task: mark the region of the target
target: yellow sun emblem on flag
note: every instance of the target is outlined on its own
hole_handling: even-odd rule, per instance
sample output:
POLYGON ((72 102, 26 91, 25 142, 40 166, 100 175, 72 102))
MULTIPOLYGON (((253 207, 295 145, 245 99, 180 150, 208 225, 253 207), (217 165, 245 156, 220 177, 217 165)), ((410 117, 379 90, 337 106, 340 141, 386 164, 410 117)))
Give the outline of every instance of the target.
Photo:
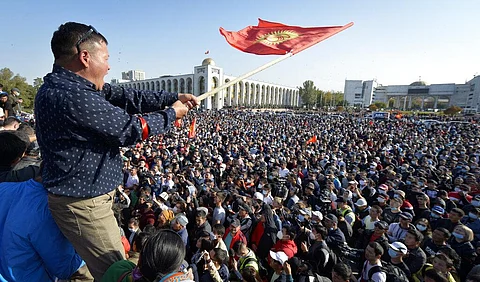
POLYGON ((299 37, 299 34, 293 31, 285 30, 277 30, 279 31, 274 31, 258 37, 256 41, 259 43, 262 43, 268 45, 276 45, 295 38, 299 37))

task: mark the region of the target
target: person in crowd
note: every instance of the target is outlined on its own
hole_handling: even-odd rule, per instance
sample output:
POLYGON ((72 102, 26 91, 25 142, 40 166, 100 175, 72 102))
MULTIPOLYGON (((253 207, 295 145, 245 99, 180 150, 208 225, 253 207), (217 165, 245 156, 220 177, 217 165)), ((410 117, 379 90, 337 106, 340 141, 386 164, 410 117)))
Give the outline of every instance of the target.
POLYGON ((411 277, 411 273, 409 268, 402 259, 407 255, 408 250, 406 246, 402 243, 397 241, 390 244, 389 245, 388 253, 391 260, 390 259, 391 264, 395 266, 400 268, 405 274, 407 277, 411 277))
POLYGON ((349 265, 341 262, 336 264, 335 264, 332 271, 332 282, 349 282, 351 277, 352 277, 352 271, 349 265))
POLYGON ((200 281, 204 282, 208 281, 221 282, 229 282, 229 269, 225 263, 228 257, 226 251, 222 249, 216 248, 212 250, 207 254, 205 254, 205 258, 207 262, 208 274, 206 277, 200 277, 200 281))
POLYGON ((236 278, 242 280, 242 273, 245 268, 250 267, 254 269, 256 273, 255 274, 256 277, 260 278, 259 273, 259 263, 255 254, 252 250, 248 248, 246 244, 241 241, 237 241, 233 246, 233 251, 236 257, 238 257, 238 263, 234 258, 233 263, 233 268, 236 278))
POLYGON ((48 207, 47 193, 41 182, 41 177, 21 182, 6 182, 0 183, 0 192, 4 195, 9 195, 9 197, 0 197, 0 281, 54 281, 58 279, 80 281, 94 281, 87 268, 85 263, 70 243, 61 232, 52 217, 48 207))
POLYGON ((381 271, 380 269, 374 267, 381 267, 382 265, 381 258, 384 252, 384 250, 380 244, 376 242, 370 242, 365 251, 365 257, 366 261, 364 263, 362 268, 362 272, 359 274, 361 281, 387 282, 386 277, 387 279, 386 273, 381 271))
POLYGON ((40 169, 39 165, 29 165, 19 169, 14 168, 22 159, 30 144, 29 138, 25 133, 16 131, 0 131, 0 156, 2 156, 0 159, 0 182, 21 182, 33 179, 39 175, 40 169))
POLYGON ((399 222, 393 223, 390 224, 387 233, 390 242, 403 241, 405 237, 407 232, 411 229, 415 229, 415 228, 411 223, 411 222, 413 218, 412 214, 407 212, 402 212, 401 214, 400 212, 399 222))
POLYGON ((188 220, 186 216, 182 214, 177 214, 171 222, 171 229, 176 232, 180 235, 184 243, 185 247, 188 247, 189 242, 188 239, 189 238, 188 233, 186 229, 187 223, 188 225, 188 220))
POLYGON ((426 261, 426 255, 424 251, 420 247, 420 245, 423 240, 423 235, 418 230, 412 229, 407 232, 404 242, 408 249, 408 256, 404 258, 404 261, 409 268, 412 275, 414 275, 421 270, 426 261))
POLYGON ((275 244, 272 249, 272 250, 276 252, 281 251, 287 255, 288 259, 291 259, 297 252, 297 247, 294 240, 296 233, 294 229, 288 226, 284 226, 281 231, 278 232, 277 237, 279 239, 275 244))
POLYGON ((8 101, 8 93, 4 92, 1 92, 0 95, 0 108, 2 108, 4 115, 6 118, 15 116, 14 115, 14 111, 10 101, 8 101))
POLYGON ((424 237, 424 241, 422 242, 422 246, 423 246, 426 240, 431 238, 432 236, 432 232, 431 227, 427 219, 425 218, 418 218, 414 224, 415 228, 419 231, 421 232, 424 237))
POLYGON ((186 251, 182 238, 175 231, 163 229, 151 236, 146 242, 140 253, 138 265, 126 260, 122 260, 115 263, 110 266, 103 276, 101 282, 136 281, 142 282, 155 281, 166 281, 170 282, 179 281, 193 281, 193 274, 182 267, 186 251))
POLYGON ((422 247, 428 257, 430 257, 434 256, 438 252, 441 247, 447 246, 447 242, 450 237, 451 237, 451 233, 446 229, 445 228, 439 227, 432 232, 432 237, 427 239, 423 244, 422 247))
POLYGON ((241 230, 241 225, 239 220, 238 219, 234 219, 230 225, 230 227, 225 231, 225 235, 223 236, 223 240, 225 244, 229 250, 233 248, 233 247, 237 241, 241 241, 246 245, 248 244, 247 239, 241 230))
POLYGON ((181 94, 130 89, 105 83, 104 79, 109 69, 107 39, 93 27, 81 23, 67 22, 59 27, 52 36, 51 47, 54 58, 53 71, 44 77, 44 82, 35 97, 35 116, 37 137, 44 164, 43 177, 43 184, 49 192, 49 205, 53 217, 64 234, 86 262, 95 279, 99 280, 111 264, 124 258, 124 254, 115 218, 111 209, 115 190, 122 180, 122 161, 119 150, 121 146, 135 145, 137 141, 145 140, 150 136, 166 132, 176 119, 182 118, 189 110, 198 104, 197 98, 190 94, 181 94))
POLYGON ((448 243, 451 247, 462 259, 460 267, 458 271, 462 280, 466 278, 466 274, 473 268, 473 264, 475 260, 477 255, 475 249, 471 243, 474 239, 474 235, 471 229, 464 225, 457 225, 453 231, 452 236, 449 240, 448 243))

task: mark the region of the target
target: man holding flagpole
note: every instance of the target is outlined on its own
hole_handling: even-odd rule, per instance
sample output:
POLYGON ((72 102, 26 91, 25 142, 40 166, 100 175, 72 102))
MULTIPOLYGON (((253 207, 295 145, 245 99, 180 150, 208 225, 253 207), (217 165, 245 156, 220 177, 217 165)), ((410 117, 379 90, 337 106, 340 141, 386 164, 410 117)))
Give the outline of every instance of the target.
POLYGON ((107 42, 106 38, 93 27, 78 23, 69 22, 62 25, 54 32, 51 42, 51 48, 55 59, 52 72, 44 76, 44 81, 35 98, 36 131, 44 166, 43 175, 43 184, 49 192, 48 201, 52 215, 61 230, 85 261, 96 281, 100 281, 108 266, 125 257, 118 226, 111 209, 116 187, 122 183, 122 159, 120 155, 119 147, 132 145, 153 135, 164 133, 168 130, 176 119, 181 119, 189 110, 198 105, 198 99, 192 95, 129 89, 104 83, 104 78, 109 70, 107 42))

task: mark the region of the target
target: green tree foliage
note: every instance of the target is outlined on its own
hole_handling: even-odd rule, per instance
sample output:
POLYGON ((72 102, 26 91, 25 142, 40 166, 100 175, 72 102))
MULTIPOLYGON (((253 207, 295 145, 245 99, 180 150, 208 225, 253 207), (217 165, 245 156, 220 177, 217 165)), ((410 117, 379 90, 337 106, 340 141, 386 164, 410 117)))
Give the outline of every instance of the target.
POLYGON ((313 81, 309 80, 308 80, 303 83, 303 87, 299 87, 299 94, 301 98, 304 103, 305 104, 310 106, 311 105, 315 105, 318 92, 317 88, 314 85, 313 81))
POLYGON ((376 104, 372 104, 370 105, 369 106, 369 110, 374 111, 378 110, 378 106, 376 104))
POLYGON ((444 110, 444 114, 448 115, 452 115, 452 116, 457 114, 461 112, 462 110, 463 109, 457 106, 452 106, 444 110))
POLYGON ((383 109, 387 108, 387 104, 382 102, 375 102, 374 105, 376 105, 378 109, 383 109))
POLYGON ((31 110, 33 107, 33 101, 38 89, 43 82, 44 81, 40 78, 35 79, 34 86, 37 82, 37 88, 31 85, 26 82, 26 78, 19 75, 20 74, 15 74, 8 68, 0 69, 0 83, 3 84, 3 91, 10 92, 12 88, 18 88, 21 94, 20 96, 23 100, 22 107, 26 110, 31 110))
POLYGON ((343 92, 335 91, 324 91, 320 90, 319 92, 318 99, 318 104, 322 106, 323 107, 330 107, 343 106, 345 105, 344 96, 343 92))

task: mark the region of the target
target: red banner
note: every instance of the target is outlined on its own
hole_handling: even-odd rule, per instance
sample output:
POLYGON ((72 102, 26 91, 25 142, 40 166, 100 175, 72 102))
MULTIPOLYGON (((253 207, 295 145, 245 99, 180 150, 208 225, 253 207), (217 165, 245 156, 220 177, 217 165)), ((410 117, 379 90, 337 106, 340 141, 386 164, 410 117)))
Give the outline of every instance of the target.
POLYGON ((229 44, 238 49, 244 52, 262 55, 283 55, 291 52, 294 54, 298 53, 348 28, 354 24, 352 23, 342 26, 318 27, 308 27, 290 26, 279 23, 271 22, 259 19, 259 26, 249 26, 237 32, 227 31, 220 27, 220 32, 226 39, 229 44))
POLYGON ((188 134, 188 138, 191 139, 195 138, 196 132, 196 116, 192 121, 190 125, 188 134))

